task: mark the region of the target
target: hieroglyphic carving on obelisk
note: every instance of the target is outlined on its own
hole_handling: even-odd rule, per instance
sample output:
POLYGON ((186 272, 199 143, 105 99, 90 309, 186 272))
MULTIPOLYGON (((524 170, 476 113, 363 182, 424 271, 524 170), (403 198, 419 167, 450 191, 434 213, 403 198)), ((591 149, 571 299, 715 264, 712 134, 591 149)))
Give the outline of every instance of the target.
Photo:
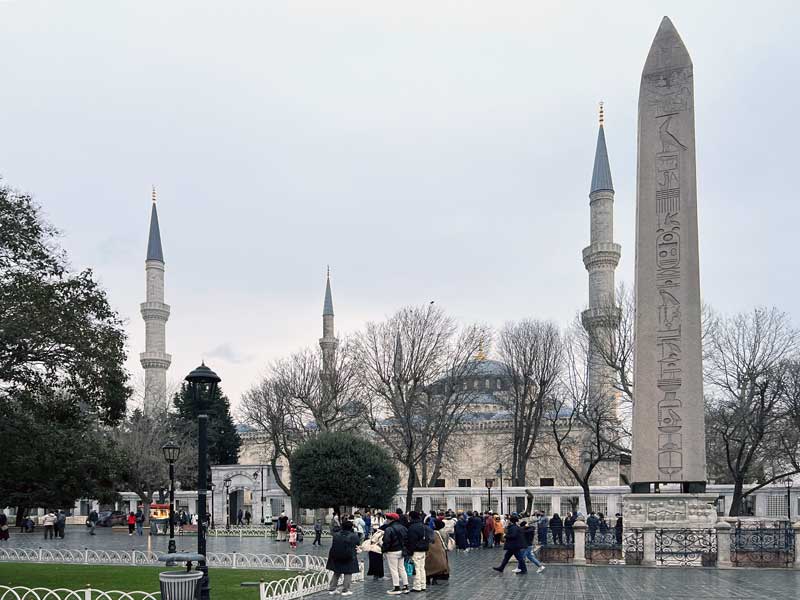
POLYGON ((642 75, 639 100, 637 210, 635 288, 636 303, 632 478, 634 491, 646 491, 647 484, 658 482, 682 482, 686 491, 703 491, 706 474, 701 342, 701 316, 696 195, 693 66, 687 50, 670 20, 664 17, 650 49, 642 75))

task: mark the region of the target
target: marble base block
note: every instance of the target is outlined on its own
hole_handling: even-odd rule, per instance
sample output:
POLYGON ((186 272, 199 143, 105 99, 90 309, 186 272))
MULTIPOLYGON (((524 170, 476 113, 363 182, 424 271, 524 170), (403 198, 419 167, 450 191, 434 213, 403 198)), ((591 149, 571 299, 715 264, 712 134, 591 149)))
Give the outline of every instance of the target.
POLYGON ((698 494, 674 493, 626 494, 623 499, 623 521, 626 529, 643 527, 647 523, 663 529, 680 529, 687 528, 694 529, 713 528, 718 519, 716 508, 717 495, 708 493, 698 494))

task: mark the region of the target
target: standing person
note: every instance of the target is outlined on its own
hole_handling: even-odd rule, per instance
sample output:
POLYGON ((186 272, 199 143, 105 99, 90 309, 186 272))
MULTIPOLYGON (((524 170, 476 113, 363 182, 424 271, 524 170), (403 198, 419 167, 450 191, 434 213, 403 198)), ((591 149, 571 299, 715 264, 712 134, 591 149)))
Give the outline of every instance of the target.
POLYGON ((289 520, 285 513, 286 512, 281 512, 277 524, 278 529, 277 536, 277 541, 286 541, 288 536, 287 534, 288 528, 288 522, 289 520))
POLYGON ((42 521, 44 528, 44 539, 53 539, 54 535, 54 528, 57 518, 55 514, 51 511, 44 516, 42 521))
POLYGON ((313 527, 314 531, 314 540, 311 546, 317 545, 321 545, 321 539, 322 527, 321 523, 319 519, 317 519, 313 527))
POLYGON ((298 533, 297 529, 293 523, 289 528, 288 535, 288 540, 291 548, 296 550, 297 546, 298 533))
POLYGON ((247 526, 250 526, 251 522, 252 516, 249 510, 245 511, 245 522, 247 526))
POLYGON ((365 535, 365 539, 369 538, 373 532, 372 524, 372 520, 370 511, 367 511, 363 517, 364 523, 365 535))
POLYGON ((493 517, 494 527, 494 531, 493 535, 494 541, 494 547, 500 546, 503 541, 504 527, 500 515, 495 513, 493 517))
POLYGON ((7 515, 3 512, 0 511, 0 541, 8 541, 10 536, 7 515))
POLYGON ((398 515, 398 519, 401 525, 402 525, 407 529, 409 525, 409 521, 407 515, 404 514, 402 509, 398 507, 396 510, 396 514, 398 515))
POLYGON ((366 531, 365 522, 361 515, 360 511, 356 511, 355 516, 353 520, 354 530, 359 537, 359 544, 364 540, 366 531))
POLYGON ((63 510, 59 510, 57 517, 55 528, 56 532, 56 536, 61 539, 64 539, 65 533, 66 519, 66 515, 63 510))
POLYGON ((130 511, 127 517, 127 523, 129 532, 129 536, 133 536, 136 526, 136 517, 134 512, 130 511))
POLYGON ((341 528, 341 524, 340 517, 338 512, 334 512, 331 523, 331 527, 332 533, 337 533, 341 528))
POLYGON ((552 533, 553 543, 559 545, 563 545, 563 522, 558 513, 554 513, 553 517, 551 518, 549 523, 550 529, 552 533))
POLYGON ((614 528, 615 532, 615 541, 617 545, 622 545, 623 529, 623 518, 620 513, 616 513, 616 520, 614 528))
POLYGON ((606 539, 609 529, 608 524, 605 518, 603 513, 598 513, 598 527, 602 542, 605 543, 606 539))
POLYGON ((468 551, 467 535, 466 518, 462 513, 456 520, 454 527, 454 533, 456 545, 458 550, 468 551))
POLYGON ((444 522, 437 519, 434 524, 435 530, 433 540, 426 554, 425 563, 425 572, 427 579, 427 584, 436 585, 438 580, 445 580, 449 579, 449 564, 447 552, 447 540, 449 539, 444 533, 444 522))
POLYGON ((494 542, 494 520, 492 515, 490 511, 486 511, 484 518, 483 534, 484 540, 484 547, 488 548, 493 546, 494 542))
POLYGON ((588 517, 586 522, 588 530, 590 543, 594 543, 596 534, 599 524, 599 520, 594 511, 590 511, 589 517, 588 517))
POLYGON ((96 510, 92 509, 89 514, 88 519, 90 527, 89 535, 95 535, 95 529, 99 520, 99 516, 96 510))
MULTIPOLYGON (((524 558, 526 558, 538 567, 537 573, 541 573, 545 568, 535 555, 533 549, 534 537, 538 526, 530 525, 524 521, 519 524, 525 538, 526 548, 524 552, 524 558)), ((519 566, 514 572, 516 573, 520 572, 519 566)))
POLYGON ((525 562, 524 551, 526 547, 526 542, 522 529, 517 525, 518 517, 513 513, 509 519, 509 523, 506 529, 505 536, 505 545, 504 543, 505 554, 499 567, 492 567, 501 574, 512 556, 516 557, 519 567, 514 571, 523 574, 527 574, 527 569, 525 562))
POLYGON ((384 564, 382 550, 382 544, 385 526, 381 526, 368 538, 361 547, 368 552, 368 567, 367 576, 372 576, 374 580, 384 579, 384 564))
POLYGON ((409 526, 405 545, 406 555, 410 557, 414 564, 415 572, 413 579, 412 591, 420 592, 425 591, 427 580, 425 572, 426 555, 432 540, 433 531, 424 524, 419 513, 412 510, 409 514, 409 526))
POLYGON ((473 511, 468 522, 468 527, 470 548, 480 548, 481 544, 481 532, 484 524, 477 511, 473 511))
POLYGON ((396 513, 388 513, 385 515, 388 524, 385 529, 382 544, 382 551, 386 556, 392 581, 393 589, 386 592, 391 595, 397 595, 409 592, 408 583, 408 576, 405 567, 403 553, 405 547, 408 530, 400 521, 400 516, 396 513))
POLYGON ((358 537, 353 530, 353 524, 345 520, 340 531, 333 535, 333 537, 326 568, 332 572, 329 588, 329 594, 335 594, 340 576, 343 576, 342 591, 343 596, 352 595, 350 588, 352 575, 359 572, 359 565, 357 557, 358 537))
POLYGON ((547 536, 548 520, 545 514, 541 510, 538 514, 537 526, 538 532, 538 540, 540 545, 543 546, 547 544, 547 536))
POLYGON ((564 520, 564 531, 566 539, 566 544, 569 545, 574 544, 574 531, 573 527, 576 520, 576 516, 573 512, 569 512, 564 520))
POLYGON ((143 509, 141 505, 139 505, 136 512, 135 516, 135 520, 136 530, 138 536, 143 536, 144 513, 143 509))

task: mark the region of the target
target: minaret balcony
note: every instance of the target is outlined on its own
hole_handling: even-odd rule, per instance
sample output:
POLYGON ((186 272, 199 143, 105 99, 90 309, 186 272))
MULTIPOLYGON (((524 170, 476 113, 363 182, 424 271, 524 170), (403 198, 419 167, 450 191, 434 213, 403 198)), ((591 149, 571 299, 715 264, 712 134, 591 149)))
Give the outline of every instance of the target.
POLYGON ((165 322, 168 320, 170 313, 170 306, 162 302, 145 302, 140 305, 141 314, 144 320, 160 320, 165 322))
POLYGON ((613 306, 596 308, 589 308, 581 313, 581 321, 584 327, 587 331, 591 331, 600 328, 612 329, 617 327, 621 318, 621 311, 619 307, 613 306))
POLYGON ((597 267, 615 268, 619 262, 621 254, 621 245, 611 242, 595 242, 584 248, 582 252, 584 264, 587 270, 597 267))
POLYGON ((144 352, 140 354, 140 361, 143 368, 146 369, 153 368, 168 369, 171 363, 171 355, 161 352, 144 352))

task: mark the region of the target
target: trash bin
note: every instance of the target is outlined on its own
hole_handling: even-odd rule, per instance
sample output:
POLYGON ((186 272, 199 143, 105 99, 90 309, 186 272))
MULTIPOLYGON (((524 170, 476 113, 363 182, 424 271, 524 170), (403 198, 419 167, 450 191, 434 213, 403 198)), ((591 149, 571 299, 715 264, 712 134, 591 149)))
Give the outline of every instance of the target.
POLYGON ((195 600, 197 587, 203 576, 203 572, 199 571, 168 571, 159 573, 161 596, 161 600, 195 600))

